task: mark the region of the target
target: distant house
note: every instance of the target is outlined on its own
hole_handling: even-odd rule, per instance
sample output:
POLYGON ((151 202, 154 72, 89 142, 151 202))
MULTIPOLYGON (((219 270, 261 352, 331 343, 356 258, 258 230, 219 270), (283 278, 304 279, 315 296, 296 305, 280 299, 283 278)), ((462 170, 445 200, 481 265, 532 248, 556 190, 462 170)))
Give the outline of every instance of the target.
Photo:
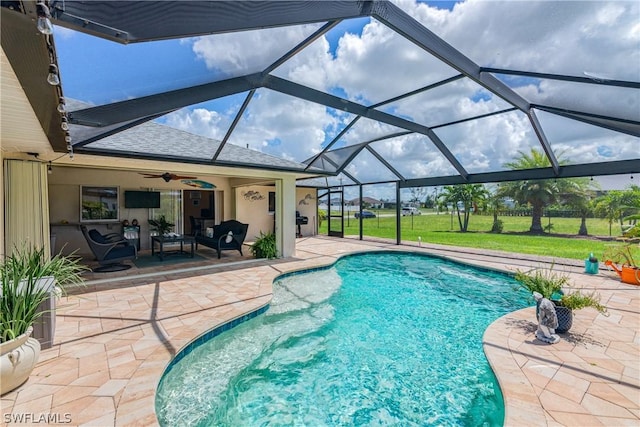
MULTIPOLYGON (((377 209, 385 207, 385 203, 379 200, 369 197, 364 197, 363 196, 362 201, 368 205, 369 207, 377 209)), ((346 201, 346 203, 355 206, 359 206, 360 204, 360 198, 356 198, 351 200, 346 201)))

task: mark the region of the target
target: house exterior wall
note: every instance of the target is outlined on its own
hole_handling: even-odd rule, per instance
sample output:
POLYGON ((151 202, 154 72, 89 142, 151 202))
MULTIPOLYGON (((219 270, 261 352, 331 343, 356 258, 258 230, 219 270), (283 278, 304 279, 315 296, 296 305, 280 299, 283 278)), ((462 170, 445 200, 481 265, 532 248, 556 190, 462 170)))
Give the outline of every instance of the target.
MULTIPOLYGON (((260 234, 260 232, 265 233, 274 232, 275 228, 276 214, 269 211, 269 192, 276 192, 276 186, 244 186, 235 189, 235 194, 237 202, 238 214, 237 219, 242 222, 249 224, 249 230, 247 236, 247 241, 255 240, 260 234)), ((311 236, 316 234, 314 223, 316 219, 317 206, 315 196, 317 191, 312 188, 296 188, 295 193, 295 210, 299 211, 302 216, 307 216, 309 221, 307 225, 301 225, 301 231, 303 236, 311 236)), ((290 226, 297 234, 297 228, 294 220, 290 226)))
MULTIPOLYGON (((150 237, 148 221, 149 217, 149 209, 130 209, 124 207, 124 190, 169 189, 195 189, 173 180, 168 183, 161 179, 154 179, 145 178, 137 172, 89 168, 78 168, 53 166, 53 172, 49 177, 49 202, 51 227, 52 233, 56 235, 56 241, 55 254, 64 248, 63 253, 70 253, 77 250, 80 255, 92 254, 80 230, 80 186, 119 186, 119 222, 103 222, 87 223, 91 228, 95 228, 102 232, 121 232, 121 220, 128 219, 130 223, 135 217, 138 221, 141 227, 140 245, 142 250, 150 248, 150 237)), ((198 177, 216 185, 216 190, 221 192, 224 203, 223 218, 217 220, 231 218, 230 199, 230 189, 227 178, 219 177, 198 175, 198 177)))
POLYGON ((296 205, 295 209, 300 212, 300 215, 308 217, 308 224, 305 225, 301 225, 301 233, 303 237, 312 236, 317 235, 317 209, 316 188, 308 188, 298 187, 296 190, 296 205))
MULTIPOLYGON (((48 175, 49 181, 49 203, 51 231, 55 236, 54 253, 62 252, 68 255, 76 250, 76 254, 88 256, 91 252, 80 230, 80 186, 115 186, 119 188, 119 220, 111 222, 91 222, 85 223, 103 233, 122 233, 122 221, 137 219, 141 227, 140 245, 142 250, 150 249, 149 216, 149 209, 130 209, 124 207, 124 190, 169 189, 196 190, 177 181, 166 182, 161 179, 148 179, 135 171, 61 166, 54 165, 52 174, 48 175)), ((197 174, 198 178, 212 183, 216 185, 215 194, 216 223, 233 218, 250 225, 246 240, 250 242, 256 239, 260 233, 274 232, 276 217, 275 213, 269 211, 269 192, 276 192, 276 186, 258 185, 233 188, 229 185, 233 178, 197 174)), ((296 189, 293 176, 278 180, 286 184, 282 187, 290 194, 281 195, 282 211, 287 213, 287 220, 283 222, 279 246, 282 256, 291 256, 295 251, 295 209, 309 218, 309 224, 301 226, 302 235, 307 236, 315 234, 314 224, 316 213, 315 189, 296 189)), ((188 204, 193 202, 187 197, 182 203, 188 204)))
POLYGON ((246 241, 253 241, 262 233, 267 234, 275 231, 275 212, 269 212, 269 192, 275 192, 275 186, 242 186, 234 189, 237 208, 237 214, 236 219, 249 225, 246 241))

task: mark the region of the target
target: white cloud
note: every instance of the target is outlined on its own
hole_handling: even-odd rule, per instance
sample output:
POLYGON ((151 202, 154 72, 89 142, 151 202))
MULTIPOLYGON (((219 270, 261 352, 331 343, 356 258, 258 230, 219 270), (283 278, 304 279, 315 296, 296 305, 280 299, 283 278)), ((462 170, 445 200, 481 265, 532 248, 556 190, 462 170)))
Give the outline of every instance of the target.
POLYGON ((311 25, 293 26, 214 35, 192 38, 194 52, 198 58, 204 61, 209 69, 218 71, 227 76, 237 76, 261 71, 283 55, 317 29, 319 25, 311 25))
POLYGON ((540 146, 525 114, 513 112, 489 117, 483 119, 465 122, 457 125, 438 129, 435 132, 449 148, 468 172, 475 173, 506 169, 503 165, 517 157, 519 152, 529 152, 532 147, 539 148, 540 146))
POLYGON ((166 124, 172 127, 218 140, 222 140, 231 121, 230 117, 222 114, 218 112, 209 110, 204 108, 198 108, 191 111, 184 109, 177 111, 166 116, 166 124))
POLYGON ((389 162, 407 179, 438 176, 452 175, 456 173, 455 169, 426 136, 416 134, 412 134, 391 139, 373 143, 372 147, 389 162))
POLYGON ((344 89, 350 99, 367 104, 376 103, 441 80, 458 73, 377 21, 373 20, 363 28, 361 36, 348 34, 341 38, 336 53, 336 59, 326 66, 330 84, 344 89))
POLYGON ((640 3, 628 1, 507 1, 501 2, 472 0, 457 5, 452 12, 440 11, 436 12, 424 4, 402 1, 399 6, 480 65, 553 73, 561 73, 582 76, 584 71, 589 71, 612 75, 616 78, 638 81, 640 77, 640 59, 638 21, 640 14, 640 3))
POLYGON ((326 111, 326 107, 308 102, 275 92, 263 89, 257 92, 245 115, 240 121, 229 142, 243 146, 247 144, 252 148, 271 154, 280 156, 290 160, 302 161, 317 153, 325 139, 325 132, 335 126, 337 119, 326 111))

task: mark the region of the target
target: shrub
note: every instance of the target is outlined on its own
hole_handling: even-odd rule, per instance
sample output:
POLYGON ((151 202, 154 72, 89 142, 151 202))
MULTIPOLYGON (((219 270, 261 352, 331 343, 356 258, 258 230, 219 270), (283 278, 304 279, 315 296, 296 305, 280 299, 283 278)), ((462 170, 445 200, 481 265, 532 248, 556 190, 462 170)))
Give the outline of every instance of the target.
POLYGON ((254 257, 259 258, 264 258, 271 259, 277 257, 276 238, 274 233, 269 233, 263 234, 261 231, 258 238, 255 242, 250 248, 251 251, 254 257))

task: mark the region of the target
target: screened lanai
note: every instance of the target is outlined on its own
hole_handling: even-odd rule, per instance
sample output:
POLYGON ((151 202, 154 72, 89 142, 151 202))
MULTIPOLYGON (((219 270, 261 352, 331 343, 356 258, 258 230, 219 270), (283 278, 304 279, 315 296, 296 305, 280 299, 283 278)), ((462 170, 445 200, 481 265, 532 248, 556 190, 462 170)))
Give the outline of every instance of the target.
MULTIPOLYGON (((57 63, 62 90, 70 108, 49 121, 68 120, 70 130, 50 136, 57 151, 223 166, 238 166, 299 172, 306 185, 329 186, 396 182, 400 188, 527 179, 639 173, 640 169, 640 4, 636 2, 561 2, 539 1, 508 2, 320 1, 90 1, 46 1, 53 29, 50 57, 57 63), (108 137, 151 120, 216 140, 208 150, 176 152, 171 146, 138 147, 136 139, 113 147, 103 141, 108 137), (550 168, 511 170, 508 166, 519 153, 540 150, 549 160, 550 168), (284 162, 256 163, 256 159, 269 157, 233 155, 238 146, 278 157, 284 162)), ((2 2, 6 9, 35 19, 44 12, 33 2, 2 2)), ((20 62, 12 51, 2 41, 10 60, 20 62)))

